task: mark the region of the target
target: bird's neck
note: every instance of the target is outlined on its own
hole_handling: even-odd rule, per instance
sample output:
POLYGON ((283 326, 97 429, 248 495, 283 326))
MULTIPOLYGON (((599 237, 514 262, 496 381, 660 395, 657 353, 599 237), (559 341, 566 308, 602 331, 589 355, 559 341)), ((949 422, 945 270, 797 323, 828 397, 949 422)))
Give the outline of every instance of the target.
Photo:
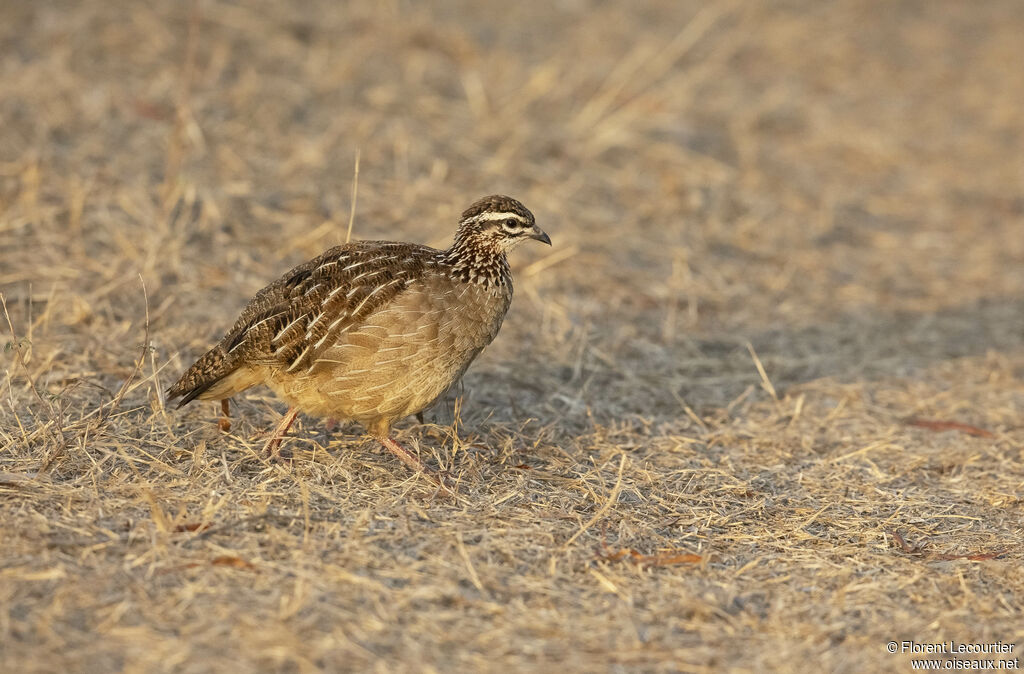
POLYGON ((450 248, 444 251, 444 260, 451 268, 454 274, 464 282, 474 283, 490 287, 512 287, 511 272, 505 251, 492 240, 470 233, 459 232, 450 248))

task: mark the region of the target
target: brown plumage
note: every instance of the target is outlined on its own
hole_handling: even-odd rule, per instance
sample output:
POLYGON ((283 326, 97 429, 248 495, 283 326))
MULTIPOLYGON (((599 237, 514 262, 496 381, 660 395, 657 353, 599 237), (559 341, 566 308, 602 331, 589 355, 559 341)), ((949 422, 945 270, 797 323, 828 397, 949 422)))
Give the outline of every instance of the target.
POLYGON ((463 213, 452 246, 444 251, 406 242, 362 241, 338 246, 299 266, 257 293, 222 340, 188 369, 168 391, 168 399, 180 397, 179 407, 193 400, 224 400, 254 385, 266 384, 292 407, 266 445, 273 453, 298 411, 316 416, 357 421, 404 461, 422 470, 420 462, 388 436, 394 421, 427 409, 459 379, 473 360, 497 334, 512 298, 512 278, 505 254, 527 237, 551 244, 546 234, 536 226, 533 215, 516 199, 497 195, 478 200, 463 213))

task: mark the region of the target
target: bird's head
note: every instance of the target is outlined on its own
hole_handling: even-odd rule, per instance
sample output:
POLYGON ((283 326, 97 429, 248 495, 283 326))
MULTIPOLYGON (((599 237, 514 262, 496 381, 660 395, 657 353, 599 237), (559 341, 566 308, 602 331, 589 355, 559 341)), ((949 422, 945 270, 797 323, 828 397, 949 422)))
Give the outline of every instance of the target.
POLYGON ((501 195, 493 195, 482 198, 474 203, 462 213, 456 235, 456 241, 472 241, 475 245, 487 248, 494 252, 505 253, 527 239, 533 239, 551 245, 551 241, 547 234, 536 225, 533 214, 519 201, 510 197, 501 195))

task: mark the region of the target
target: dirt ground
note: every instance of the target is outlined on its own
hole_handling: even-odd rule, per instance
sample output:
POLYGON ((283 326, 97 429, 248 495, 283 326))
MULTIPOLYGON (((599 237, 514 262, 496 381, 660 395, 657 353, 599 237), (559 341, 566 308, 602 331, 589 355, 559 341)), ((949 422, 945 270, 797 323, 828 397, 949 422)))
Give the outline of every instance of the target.
POLYGON ((157 2, 0 2, 0 387, 0 670, 5 672, 622 671, 912 671, 910 654, 887 652, 887 642, 1007 643, 1022 656, 1024 433, 1024 5, 1016 0, 887 2, 525 2, 365 3, 208 0, 157 2), (236 398, 231 433, 218 431, 214 404, 165 409, 162 391, 231 324, 249 296, 289 268, 346 239, 359 154, 352 236, 448 245, 459 211, 482 194, 511 193, 530 207, 555 243, 515 251, 516 297, 499 338, 472 367, 459 391, 418 423, 402 421, 397 436, 458 482, 458 499, 440 493, 348 424, 329 432, 324 421, 302 417, 287 442, 293 463, 267 464, 259 449, 285 406, 264 388, 236 398))

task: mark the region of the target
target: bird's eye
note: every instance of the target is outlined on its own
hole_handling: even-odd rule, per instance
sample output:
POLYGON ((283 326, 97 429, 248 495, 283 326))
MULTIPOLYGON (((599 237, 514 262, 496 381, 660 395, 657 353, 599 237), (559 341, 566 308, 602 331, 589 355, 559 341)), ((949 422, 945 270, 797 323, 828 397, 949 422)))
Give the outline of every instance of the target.
POLYGON ((504 229, 510 232, 514 232, 520 229, 521 225, 517 219, 513 218, 510 218, 504 221, 504 229))

